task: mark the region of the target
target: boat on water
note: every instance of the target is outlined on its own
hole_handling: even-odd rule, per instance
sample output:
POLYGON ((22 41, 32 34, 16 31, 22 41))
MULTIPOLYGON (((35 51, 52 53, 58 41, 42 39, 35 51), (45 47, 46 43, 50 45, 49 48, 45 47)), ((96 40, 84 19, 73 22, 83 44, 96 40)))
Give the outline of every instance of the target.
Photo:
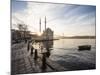
POLYGON ((87 50, 91 50, 91 45, 81 45, 79 46, 78 47, 79 52, 80 51, 87 50))

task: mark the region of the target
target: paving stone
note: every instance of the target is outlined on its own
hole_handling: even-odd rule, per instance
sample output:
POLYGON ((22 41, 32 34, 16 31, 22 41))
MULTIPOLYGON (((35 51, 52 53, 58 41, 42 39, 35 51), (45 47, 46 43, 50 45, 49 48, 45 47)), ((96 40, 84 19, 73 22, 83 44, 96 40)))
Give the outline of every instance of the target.
MULTIPOLYGON (((27 44, 23 43, 21 43, 13 45, 11 50, 12 50, 11 54, 12 52, 11 56, 12 54, 11 58, 12 56, 11 63, 12 61, 11 67, 12 65, 11 70, 12 68, 11 72, 12 70, 12 75, 19 74, 26 74, 31 73, 42 72, 41 69, 41 62, 39 58, 38 57, 37 63, 34 59, 34 53, 31 57, 30 52, 30 50, 28 53, 27 48, 27 44)), ((51 71, 52 70, 48 67, 47 71, 51 71)))

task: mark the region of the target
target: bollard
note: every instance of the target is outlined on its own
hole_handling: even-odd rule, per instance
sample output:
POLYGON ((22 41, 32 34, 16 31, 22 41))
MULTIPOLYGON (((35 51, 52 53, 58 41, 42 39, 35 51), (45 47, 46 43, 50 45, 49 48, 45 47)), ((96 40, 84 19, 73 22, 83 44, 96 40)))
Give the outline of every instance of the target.
POLYGON ((28 42, 27 50, 29 51, 30 47, 30 43, 28 42))
POLYGON ((46 68, 46 60, 45 53, 43 53, 42 62, 42 69, 45 70, 46 68))
POLYGON ((37 60, 38 55, 37 54, 37 49, 35 49, 34 59, 37 60))
POLYGON ((33 49, 34 49, 32 45, 31 50, 31 56, 33 53, 33 49))

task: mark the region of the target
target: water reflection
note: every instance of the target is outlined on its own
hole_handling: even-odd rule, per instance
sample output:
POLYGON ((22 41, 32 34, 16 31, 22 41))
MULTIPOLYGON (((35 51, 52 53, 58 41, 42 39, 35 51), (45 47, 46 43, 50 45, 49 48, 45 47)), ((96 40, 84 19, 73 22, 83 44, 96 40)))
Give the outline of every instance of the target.
POLYGON ((51 53, 51 51, 53 47, 53 41, 46 41, 44 43, 43 41, 43 46, 47 51, 46 53, 46 57, 49 57, 51 53))
POLYGON ((42 67, 41 67, 44 72, 46 68, 45 62, 45 58, 50 58, 50 60, 54 61, 60 64, 65 67, 66 66, 72 69, 74 68, 77 69, 77 68, 80 69, 84 69, 84 66, 89 67, 87 68, 91 68, 91 64, 87 64, 90 63, 92 63, 93 68, 95 68, 95 51, 96 53, 95 44, 95 39, 63 39, 59 40, 51 41, 35 42, 34 44, 34 48, 40 50, 38 51, 42 53, 40 53, 42 56, 41 55, 42 59, 42 67), (91 49, 92 47, 91 51, 83 51, 81 52, 77 50, 77 47, 80 45, 85 45, 83 44, 88 44, 92 46, 91 49), (76 67, 71 67, 71 65, 75 66, 76 67), (83 63, 83 66, 80 67, 80 65, 82 65, 83 63))
POLYGON ((33 43, 33 47, 36 49, 41 50, 41 53, 45 53, 45 56, 48 57, 51 55, 51 51, 53 48, 53 41, 44 41, 40 42, 35 42, 33 43))
POLYGON ((51 50, 53 49, 53 41, 43 41, 41 42, 36 42, 32 43, 32 47, 34 47, 32 48, 31 52, 33 52, 33 48, 34 48, 34 52, 35 50, 34 55, 34 60, 36 65, 37 61, 38 56, 40 60, 41 58, 41 65, 40 63, 41 67, 41 71, 44 72, 45 72, 45 71, 47 67, 46 62, 46 58, 49 58, 51 54, 51 50))

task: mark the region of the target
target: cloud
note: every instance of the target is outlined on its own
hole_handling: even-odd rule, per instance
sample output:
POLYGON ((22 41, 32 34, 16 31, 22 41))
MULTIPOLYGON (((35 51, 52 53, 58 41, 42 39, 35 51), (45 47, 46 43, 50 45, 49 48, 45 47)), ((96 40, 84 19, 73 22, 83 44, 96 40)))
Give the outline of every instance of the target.
MULTIPOLYGON (((55 34, 60 34, 65 33, 66 35, 70 35, 72 34, 77 35, 79 33, 85 34, 89 33, 87 34, 91 34, 93 33, 94 35, 95 29, 94 30, 95 22, 95 10, 94 12, 91 8, 91 12, 87 8, 88 6, 71 5, 61 4, 57 4, 43 3, 27 2, 27 7, 24 8, 24 10, 17 11, 12 13, 12 22, 13 24, 22 23, 23 20, 24 23, 28 25, 29 29, 30 30, 34 32, 38 32, 39 30, 39 20, 41 17, 42 25, 42 30, 44 30, 44 19, 46 15, 47 19, 47 27, 49 27, 53 29, 54 31, 55 29, 55 34), (19 21, 20 19, 21 21, 19 21), (85 30, 86 29, 88 30, 85 30)), ((89 7, 90 9, 90 6, 89 7)))

